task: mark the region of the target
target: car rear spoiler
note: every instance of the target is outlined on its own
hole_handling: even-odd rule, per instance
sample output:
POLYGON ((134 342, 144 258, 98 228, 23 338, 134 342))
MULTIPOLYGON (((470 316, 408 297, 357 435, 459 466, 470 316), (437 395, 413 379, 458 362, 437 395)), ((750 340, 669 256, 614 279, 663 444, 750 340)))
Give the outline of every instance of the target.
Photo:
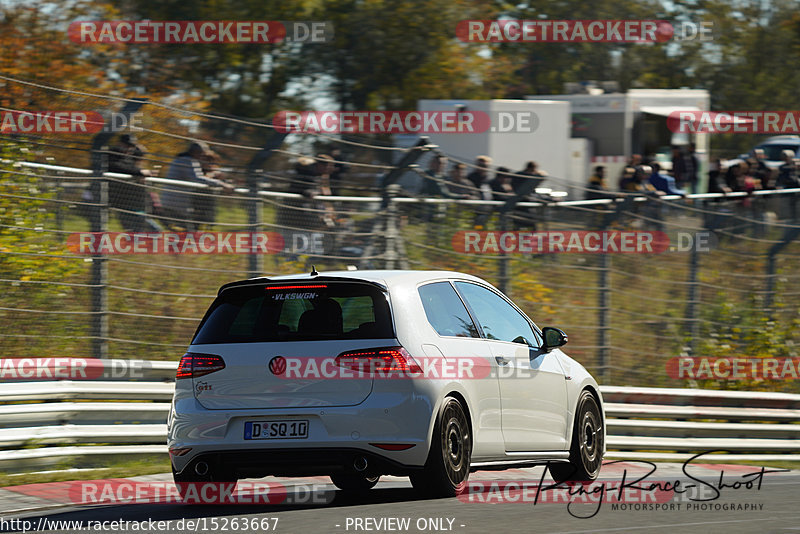
POLYGON ((386 285, 376 281, 348 277, 326 276, 321 275, 308 278, 282 278, 279 280, 271 279, 267 277, 261 277, 231 282, 221 286, 218 292, 218 297, 225 290, 236 287, 257 286, 265 286, 273 283, 278 284, 295 283, 300 284, 318 282, 340 282, 363 283, 371 285, 385 292, 388 289, 386 285))

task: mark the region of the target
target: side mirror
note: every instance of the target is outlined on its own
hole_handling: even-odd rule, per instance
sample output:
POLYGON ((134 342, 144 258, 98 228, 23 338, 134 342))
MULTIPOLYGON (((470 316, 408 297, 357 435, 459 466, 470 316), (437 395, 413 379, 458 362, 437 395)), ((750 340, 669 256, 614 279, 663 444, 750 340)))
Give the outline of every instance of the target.
POLYGON ((544 345, 542 348, 547 352, 551 351, 552 349, 560 347, 566 344, 568 340, 566 333, 559 329, 551 327, 545 327, 542 331, 544 338, 544 345))

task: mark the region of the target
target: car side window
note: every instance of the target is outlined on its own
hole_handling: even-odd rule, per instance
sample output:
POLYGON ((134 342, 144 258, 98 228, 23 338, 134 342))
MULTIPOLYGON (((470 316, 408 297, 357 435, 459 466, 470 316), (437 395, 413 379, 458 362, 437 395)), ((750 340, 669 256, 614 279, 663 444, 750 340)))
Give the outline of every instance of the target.
POLYGON ((476 338, 480 337, 478 330, 458 295, 449 282, 435 282, 419 287, 418 290, 428 321, 437 333, 442 336, 471 337, 476 338))
POLYGON ((527 344, 531 346, 541 346, 540 341, 527 319, 503 298, 495 292, 476 284, 465 282, 456 282, 457 289, 469 306, 476 319, 483 330, 485 336, 489 339, 527 344))

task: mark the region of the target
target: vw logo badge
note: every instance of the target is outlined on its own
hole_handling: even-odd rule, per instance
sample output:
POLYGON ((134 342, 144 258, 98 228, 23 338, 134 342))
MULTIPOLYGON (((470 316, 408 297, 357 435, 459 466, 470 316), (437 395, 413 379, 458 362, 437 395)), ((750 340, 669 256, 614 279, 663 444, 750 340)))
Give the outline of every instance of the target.
POLYGON ((268 367, 272 374, 277 375, 282 375, 285 373, 287 364, 285 358, 281 356, 276 356, 269 361, 268 367))

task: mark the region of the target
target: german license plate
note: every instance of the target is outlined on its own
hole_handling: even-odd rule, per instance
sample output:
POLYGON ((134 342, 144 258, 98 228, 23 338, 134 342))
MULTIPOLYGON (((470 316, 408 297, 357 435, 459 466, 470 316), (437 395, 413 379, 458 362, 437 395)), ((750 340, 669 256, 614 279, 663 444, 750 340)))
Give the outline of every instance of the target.
POLYGON ((275 421, 254 421, 245 423, 244 436, 244 440, 273 439, 304 439, 308 437, 309 420, 277 420, 275 421))

